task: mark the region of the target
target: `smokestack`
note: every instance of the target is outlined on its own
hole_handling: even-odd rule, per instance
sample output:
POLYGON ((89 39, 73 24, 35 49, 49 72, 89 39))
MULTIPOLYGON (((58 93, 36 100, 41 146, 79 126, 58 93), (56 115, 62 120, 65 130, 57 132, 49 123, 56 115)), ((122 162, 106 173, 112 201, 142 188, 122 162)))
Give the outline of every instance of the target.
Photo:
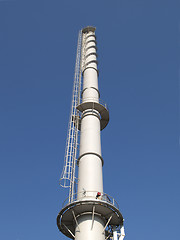
POLYGON ((66 147, 65 166, 60 180, 69 180, 70 184, 68 185, 70 188, 69 198, 58 215, 57 220, 58 227, 61 232, 68 237, 77 240, 102 240, 113 239, 115 240, 124 238, 123 218, 118 206, 114 198, 103 192, 103 180, 102 169, 104 161, 101 155, 101 132, 107 125, 109 121, 109 112, 107 106, 100 99, 100 93, 98 87, 97 49, 96 43, 95 28, 90 26, 88 26, 80 31, 78 43, 76 63, 75 74, 75 79, 73 95, 72 110, 70 118, 70 128, 73 133, 68 135, 69 143, 72 143, 72 148, 66 147), (78 168, 78 176, 77 185, 78 189, 76 193, 74 189, 75 183, 75 165, 77 162, 78 168), (71 149, 77 149, 78 141, 78 131, 80 131, 80 141, 79 156, 76 162, 76 158, 77 151, 71 149), (83 79, 82 90, 81 92, 81 75, 83 79), (72 155, 72 160, 68 157, 72 155))

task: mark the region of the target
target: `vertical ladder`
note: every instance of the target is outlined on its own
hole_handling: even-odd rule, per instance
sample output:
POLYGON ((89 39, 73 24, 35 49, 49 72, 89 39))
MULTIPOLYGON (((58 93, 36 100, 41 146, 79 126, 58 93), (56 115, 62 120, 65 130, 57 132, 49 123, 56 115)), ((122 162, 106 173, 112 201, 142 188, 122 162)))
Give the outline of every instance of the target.
POLYGON ((69 188, 69 202, 72 202, 73 200, 75 185, 76 175, 75 177, 76 170, 75 172, 77 158, 78 144, 78 129, 80 116, 80 112, 76 108, 80 103, 81 81, 82 70, 81 69, 81 62, 82 40, 82 32, 81 30, 79 31, 77 48, 76 61, 75 68, 74 81, 72 97, 72 103, 70 116, 68 128, 67 138, 65 151, 64 164, 63 170, 60 179, 60 184, 62 187, 69 188))

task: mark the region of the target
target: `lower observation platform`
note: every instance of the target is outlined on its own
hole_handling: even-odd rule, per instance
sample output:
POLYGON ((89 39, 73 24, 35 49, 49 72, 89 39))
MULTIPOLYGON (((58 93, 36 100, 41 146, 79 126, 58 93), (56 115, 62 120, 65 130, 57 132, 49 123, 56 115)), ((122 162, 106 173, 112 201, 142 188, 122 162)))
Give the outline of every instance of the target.
MULTIPOLYGON (((95 193, 91 194, 87 192, 85 193, 78 193, 82 196, 84 194, 86 195, 85 196, 81 197, 66 205, 65 205, 59 213, 57 217, 57 225, 60 231, 65 235, 70 238, 74 239, 75 237, 75 226, 78 225, 78 218, 82 215, 87 214, 91 214, 92 216, 92 222, 94 219, 94 215, 98 215, 99 216, 104 220, 105 224, 105 228, 111 226, 122 226, 123 224, 123 217, 118 208, 118 206, 114 199, 109 196, 106 194, 102 194, 102 196, 100 200, 95 197, 95 193)), ((109 234, 105 230, 105 235, 109 234)))

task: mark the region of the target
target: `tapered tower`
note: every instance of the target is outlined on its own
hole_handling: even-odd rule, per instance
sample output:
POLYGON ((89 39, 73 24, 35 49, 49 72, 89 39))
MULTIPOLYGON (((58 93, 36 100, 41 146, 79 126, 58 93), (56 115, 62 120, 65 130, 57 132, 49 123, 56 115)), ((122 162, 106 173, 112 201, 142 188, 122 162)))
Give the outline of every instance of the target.
POLYGON ((96 43, 95 28, 88 26, 79 32, 75 72, 71 113, 69 124, 64 166, 60 181, 63 187, 69 187, 69 195, 57 217, 57 224, 60 231, 68 237, 77 240, 92 240, 123 239, 124 235, 123 218, 117 203, 114 198, 103 192, 103 180, 102 169, 104 161, 101 154, 101 131, 105 128, 109 121, 109 112, 107 106, 100 99, 100 93, 98 87, 97 49, 96 43), (78 177, 76 177, 76 166, 78 166, 78 177))

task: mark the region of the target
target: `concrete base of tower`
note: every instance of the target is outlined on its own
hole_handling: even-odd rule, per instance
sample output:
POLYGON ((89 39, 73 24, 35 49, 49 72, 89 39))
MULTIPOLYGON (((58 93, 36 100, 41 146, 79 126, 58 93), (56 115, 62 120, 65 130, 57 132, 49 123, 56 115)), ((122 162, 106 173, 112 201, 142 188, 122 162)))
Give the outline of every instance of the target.
POLYGON ((70 238, 78 240, 104 240, 107 235, 106 227, 120 226, 123 225, 123 217, 119 210, 116 206, 109 202, 91 197, 88 196, 83 199, 74 201, 74 202, 68 204, 64 207, 62 209, 59 213, 57 217, 57 225, 60 231, 65 235, 70 238), (93 236, 90 238, 86 235, 93 236))
POLYGON ((94 215, 94 218, 92 214, 86 214, 81 216, 80 216, 77 218, 78 224, 76 227, 75 232, 75 239, 78 240, 105 240, 105 230, 104 232, 105 221, 99 216, 94 215))

